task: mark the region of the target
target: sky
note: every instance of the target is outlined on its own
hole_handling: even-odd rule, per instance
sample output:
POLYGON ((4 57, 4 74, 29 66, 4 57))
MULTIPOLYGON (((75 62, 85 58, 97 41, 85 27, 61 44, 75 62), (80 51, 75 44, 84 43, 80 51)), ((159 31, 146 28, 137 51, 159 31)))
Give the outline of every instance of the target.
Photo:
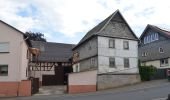
POLYGON ((166 29, 170 29, 170 0, 0 0, 0 19, 20 30, 23 32, 29 31, 36 32, 40 32, 44 34, 48 42, 68 43, 73 44, 77 44, 86 33, 91 29, 110 15, 118 9, 119 9, 123 16, 137 36, 139 37, 143 31, 147 24, 156 25, 166 29))

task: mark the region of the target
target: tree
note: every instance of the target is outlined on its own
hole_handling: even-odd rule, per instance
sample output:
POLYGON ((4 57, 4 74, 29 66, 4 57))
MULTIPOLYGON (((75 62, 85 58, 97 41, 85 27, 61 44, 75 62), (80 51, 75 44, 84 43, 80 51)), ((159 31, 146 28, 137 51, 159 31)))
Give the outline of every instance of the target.
POLYGON ((26 32, 25 34, 29 39, 30 40, 37 41, 41 41, 46 42, 46 39, 44 38, 44 34, 43 34, 39 32, 34 32, 28 31, 30 32, 26 32))

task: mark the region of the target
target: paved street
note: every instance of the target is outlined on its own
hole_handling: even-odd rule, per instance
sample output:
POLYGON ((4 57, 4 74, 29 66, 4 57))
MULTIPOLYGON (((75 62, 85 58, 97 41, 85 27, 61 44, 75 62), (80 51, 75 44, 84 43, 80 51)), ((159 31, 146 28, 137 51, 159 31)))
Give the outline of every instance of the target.
POLYGON ((0 99, 3 100, 166 100, 167 97, 170 92, 170 82, 169 82, 166 80, 158 80, 154 81, 146 82, 138 84, 131 86, 127 86, 119 88, 116 88, 108 90, 101 91, 90 93, 75 94, 57 95, 38 96, 26 97, 20 97, 12 98, 0 99))

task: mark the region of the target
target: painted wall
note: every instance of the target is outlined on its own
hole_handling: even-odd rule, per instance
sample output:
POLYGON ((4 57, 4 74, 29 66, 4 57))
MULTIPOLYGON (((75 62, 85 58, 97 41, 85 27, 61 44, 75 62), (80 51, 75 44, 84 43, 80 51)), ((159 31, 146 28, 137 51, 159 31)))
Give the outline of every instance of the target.
POLYGON ((68 89, 69 93, 76 93, 85 92, 96 91, 97 74, 97 71, 95 70, 91 71, 88 71, 76 73, 70 73, 68 79, 69 77, 68 82, 69 80, 68 89))
POLYGON ((42 81, 42 75, 55 75, 55 74, 54 70, 50 71, 31 71, 31 76, 35 78, 39 78, 39 81, 42 81))
POLYGON ((138 63, 138 56, 137 41, 129 40, 125 40, 128 41, 129 41, 129 50, 124 50, 123 47, 123 43, 124 39, 119 39, 115 38, 115 48, 109 48, 109 39, 111 38, 105 37, 100 37, 99 35, 98 40, 98 63, 99 73, 115 72, 116 71, 122 73, 122 72, 127 73, 138 73, 138 67, 137 69, 138 63), (115 57, 116 68, 110 68, 109 65, 109 57, 115 57), (130 68, 124 68, 124 60, 125 56, 127 58, 129 58, 130 66, 130 68))
POLYGON ((168 58, 168 61, 169 65, 164 67, 160 67, 160 60, 149 61, 142 63, 145 64, 147 66, 153 65, 154 66, 160 69, 169 68, 170 68, 170 58, 168 58))
POLYGON ((27 79, 27 74, 26 76, 27 72, 28 64, 29 61, 27 57, 27 53, 28 47, 25 41, 22 41, 21 44, 21 55, 20 59, 21 63, 20 70, 21 68, 21 80, 23 80, 27 79))
POLYGON ((24 71, 27 66, 27 59, 25 59, 25 54, 28 52, 25 52, 27 48, 25 43, 22 44, 23 40, 23 35, 17 31, 0 22, 0 42, 9 42, 9 53, 0 53, 0 64, 7 64, 8 66, 8 76, 0 76, 0 82, 12 82, 21 81, 21 79, 26 79, 26 75, 24 71))

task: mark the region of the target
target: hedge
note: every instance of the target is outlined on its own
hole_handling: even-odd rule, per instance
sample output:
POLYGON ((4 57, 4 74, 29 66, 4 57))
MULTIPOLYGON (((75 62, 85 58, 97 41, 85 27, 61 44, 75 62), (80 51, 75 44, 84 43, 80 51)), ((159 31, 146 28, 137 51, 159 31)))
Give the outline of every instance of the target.
POLYGON ((152 66, 139 66, 139 71, 141 78, 142 81, 148 81, 152 78, 151 77, 155 75, 156 71, 156 67, 155 67, 151 65, 152 66))

